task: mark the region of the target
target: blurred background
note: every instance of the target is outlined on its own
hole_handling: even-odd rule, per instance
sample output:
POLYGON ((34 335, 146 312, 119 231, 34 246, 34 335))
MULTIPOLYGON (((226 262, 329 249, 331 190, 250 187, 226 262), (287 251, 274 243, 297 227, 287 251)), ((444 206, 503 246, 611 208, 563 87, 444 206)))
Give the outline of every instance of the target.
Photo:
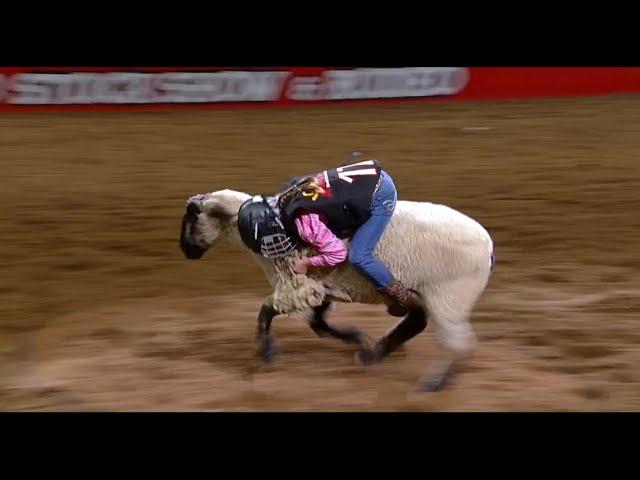
MULTIPOLYGON (((283 68, 268 72, 207 69, 141 69, 113 72, 78 67, 65 72, 42 69, 0 69, 0 165, 3 177, 0 193, 0 410, 443 411, 507 411, 640 410, 639 249, 640 241, 640 69, 439 68, 375 69, 283 68), (255 356, 256 315, 270 286, 248 254, 221 244, 199 261, 187 261, 179 250, 178 237, 186 199, 192 195, 227 188, 255 194, 275 192, 291 176, 332 167, 354 149, 373 153, 394 177, 401 199, 444 203, 478 220, 494 238, 497 267, 471 319, 480 341, 476 353, 448 391, 418 394, 412 388, 439 352, 432 326, 380 365, 364 368, 353 363, 353 347, 315 336, 302 317, 276 317, 273 328, 281 354, 271 366, 261 368, 255 356)), ((396 322, 381 306, 339 305, 329 314, 332 323, 357 326, 376 338, 396 322)))

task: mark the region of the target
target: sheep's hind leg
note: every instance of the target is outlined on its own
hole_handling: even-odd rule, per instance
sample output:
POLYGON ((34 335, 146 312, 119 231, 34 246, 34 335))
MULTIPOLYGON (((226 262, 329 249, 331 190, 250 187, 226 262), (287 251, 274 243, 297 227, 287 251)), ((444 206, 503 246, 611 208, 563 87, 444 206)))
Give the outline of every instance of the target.
POLYGON ((455 279, 442 286, 438 295, 430 295, 428 307, 440 341, 444 356, 435 363, 429 373, 421 378, 417 386, 418 390, 429 392, 438 391, 451 384, 453 379, 463 370, 464 364, 472 354, 477 342, 470 320, 471 313, 478 299, 486 287, 489 270, 476 276, 466 277, 455 279), (449 300, 456 299, 455 303, 449 300))
POLYGON ((332 302, 326 301, 322 305, 313 308, 313 314, 308 324, 319 337, 331 337, 336 338, 346 343, 359 345, 365 349, 369 348, 370 342, 367 336, 357 328, 338 328, 330 325, 323 319, 332 302))
POLYGON ((423 331, 427 325, 427 317, 426 312, 422 309, 410 311, 393 329, 386 334, 374 344, 373 348, 364 350, 356 353, 356 362, 367 365, 380 362, 387 356, 398 348, 404 343, 423 331))
POLYGON ((416 390, 424 392, 431 392, 440 391, 449 384, 459 369, 459 362, 452 358, 440 360, 436 366, 435 372, 422 378, 418 383, 416 390))

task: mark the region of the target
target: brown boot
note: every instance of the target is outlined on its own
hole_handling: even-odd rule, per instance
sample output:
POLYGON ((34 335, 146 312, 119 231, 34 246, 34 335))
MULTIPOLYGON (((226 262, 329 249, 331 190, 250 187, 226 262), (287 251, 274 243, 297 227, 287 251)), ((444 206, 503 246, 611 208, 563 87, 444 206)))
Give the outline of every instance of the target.
POLYGON ((412 290, 406 288, 401 282, 394 278, 392 282, 388 287, 378 288, 378 291, 384 295, 388 299, 393 302, 388 308, 388 312, 394 316, 404 316, 411 310, 424 310, 425 308, 424 304, 420 296, 412 290))

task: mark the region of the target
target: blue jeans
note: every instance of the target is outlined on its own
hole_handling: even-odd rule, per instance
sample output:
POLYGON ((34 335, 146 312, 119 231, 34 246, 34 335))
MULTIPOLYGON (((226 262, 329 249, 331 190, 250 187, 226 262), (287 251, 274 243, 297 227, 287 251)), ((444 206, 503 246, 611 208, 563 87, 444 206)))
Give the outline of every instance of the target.
POLYGON ((393 277, 387 267, 376 258, 373 252, 393 214, 397 200, 397 191, 392 178, 386 172, 382 170, 379 188, 372 198, 371 209, 371 216, 356 232, 351 241, 348 256, 349 260, 361 273, 372 281, 377 288, 387 287, 392 281, 393 277))

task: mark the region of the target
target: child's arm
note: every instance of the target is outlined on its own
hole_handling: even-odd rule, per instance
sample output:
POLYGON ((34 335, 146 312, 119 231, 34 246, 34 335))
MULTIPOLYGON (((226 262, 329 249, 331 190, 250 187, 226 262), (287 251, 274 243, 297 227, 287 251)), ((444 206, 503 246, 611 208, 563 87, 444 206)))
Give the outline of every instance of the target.
POLYGON ((312 213, 303 213, 296 218, 295 222, 300 238, 305 242, 315 247, 318 254, 304 260, 306 266, 317 267, 332 267, 346 260, 347 256, 347 249, 342 241, 336 237, 321 219, 318 214, 312 213))

